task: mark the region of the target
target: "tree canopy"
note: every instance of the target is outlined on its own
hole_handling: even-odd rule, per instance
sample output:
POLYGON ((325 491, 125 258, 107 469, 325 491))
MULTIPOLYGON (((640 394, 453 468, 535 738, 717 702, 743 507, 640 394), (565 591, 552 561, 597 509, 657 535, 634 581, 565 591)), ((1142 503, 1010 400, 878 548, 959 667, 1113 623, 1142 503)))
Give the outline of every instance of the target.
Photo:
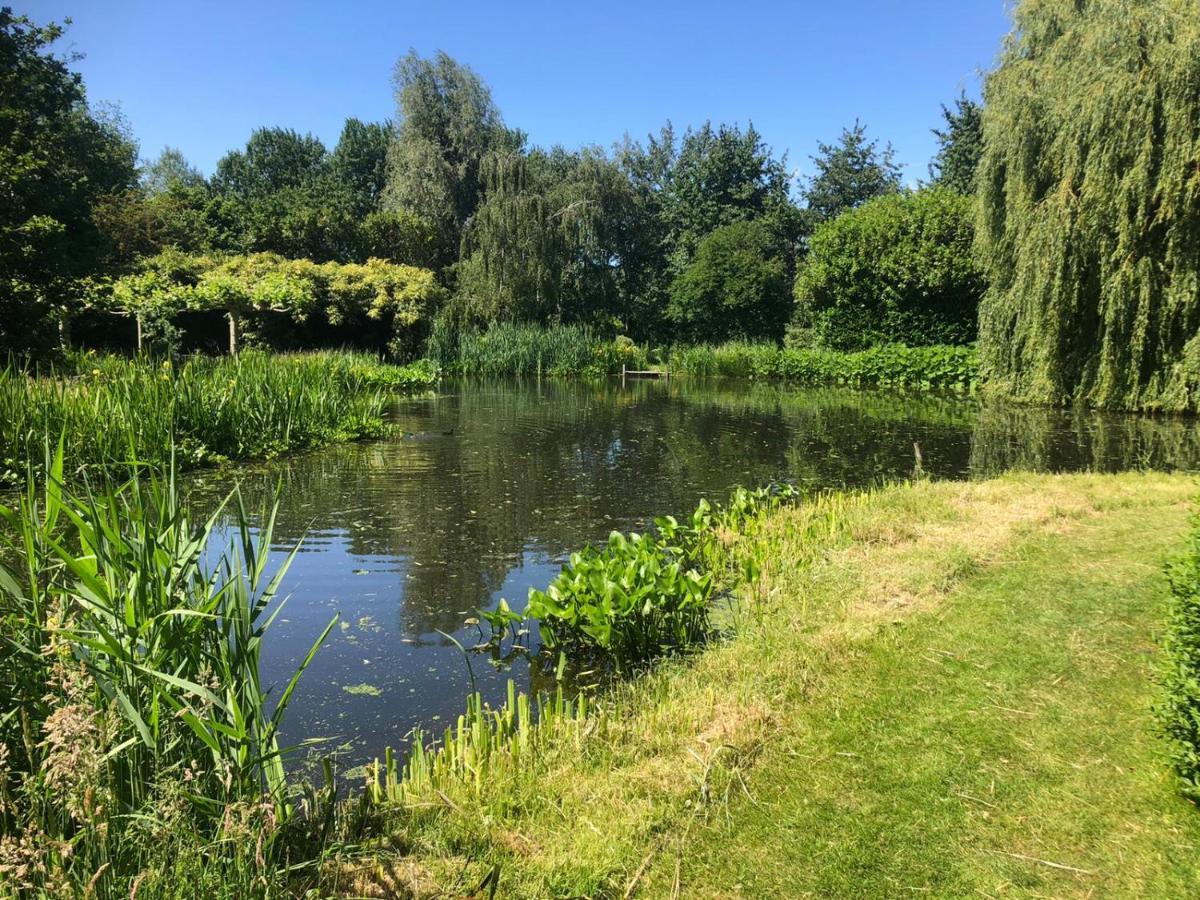
POLYGON ((817 170, 804 193, 808 213, 813 225, 826 221, 875 197, 899 190, 901 170, 894 160, 894 151, 889 143, 880 150, 877 140, 868 140, 865 125, 857 121, 852 127, 843 130, 836 144, 818 143, 818 154, 811 158, 817 170))
POLYGON ((991 284, 980 311, 981 366, 991 392, 1043 403, 1085 403, 1101 407, 1196 410, 1200 388, 1200 131, 1200 22, 1195 3, 1172 0, 1089 0, 1075 3, 1022 2, 1014 11, 1015 26, 996 69, 986 80, 983 117, 984 149, 978 181, 978 250, 991 284))
POLYGON ((0 350, 43 346, 58 339, 49 326, 61 317, 80 289, 80 280, 91 274, 112 248, 91 213, 101 198, 134 186, 137 148, 116 121, 98 117, 89 109, 80 77, 49 49, 64 34, 61 25, 39 26, 0 7, 0 184, 0 350))
POLYGON ((930 166, 930 173, 934 184, 967 195, 975 194, 975 179, 983 149, 982 120, 982 106, 963 94, 957 98, 953 109, 942 104, 942 113, 945 124, 944 128, 932 130, 938 142, 938 151, 930 166))
POLYGON ((860 350, 883 342, 913 345, 968 343, 975 338, 977 306, 985 284, 972 255, 973 225, 970 199, 943 188, 883 195, 820 226, 810 238, 808 254, 795 281, 796 311, 794 340, 842 350, 860 350))

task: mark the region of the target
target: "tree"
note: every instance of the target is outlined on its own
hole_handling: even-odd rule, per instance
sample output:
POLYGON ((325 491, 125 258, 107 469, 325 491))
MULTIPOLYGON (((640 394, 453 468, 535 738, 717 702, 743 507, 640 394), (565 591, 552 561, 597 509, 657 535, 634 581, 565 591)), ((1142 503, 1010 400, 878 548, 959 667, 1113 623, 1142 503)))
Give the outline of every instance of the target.
POLYGON ((180 150, 170 147, 165 147, 158 157, 152 162, 145 166, 141 174, 141 184, 146 193, 151 196, 162 194, 174 189, 202 187, 208 185, 202 173, 188 162, 180 150))
POLYGON ((867 139, 865 126, 857 121, 852 128, 844 129, 837 144, 818 143, 819 153, 811 158, 817 169, 804 194, 808 212, 814 226, 835 217, 845 210, 854 208, 877 196, 899 191, 901 169, 894 161, 894 151, 890 144, 880 150, 876 141, 867 139))
POLYGON ((276 128, 260 128, 253 131, 244 150, 230 152, 218 161, 214 183, 217 191, 245 202, 261 198, 286 188, 294 188, 306 185, 323 173, 327 152, 321 141, 310 134, 302 135, 292 129, 276 128))
POLYGON ((945 130, 932 129, 940 147, 934 160, 930 165, 930 174, 934 184, 968 196, 975 193, 975 177, 983 150, 982 117, 982 106, 968 98, 965 93, 956 98, 954 110, 942 104, 942 113, 945 123, 945 130))
POLYGON ((715 228, 699 242, 694 259, 671 283, 669 317, 678 327, 681 336, 693 341, 718 342, 731 339, 776 340, 781 338, 791 307, 787 287, 787 265, 779 253, 776 238, 762 221, 741 221, 715 228))
POLYGON ((81 78, 48 49, 63 35, 63 27, 53 24, 40 27, 6 7, 0 10, 0 173, 0 348, 19 351, 45 349, 58 339, 49 326, 56 319, 63 324, 78 301, 81 280, 98 272, 110 247, 92 219, 93 210, 99 198, 128 189, 134 184, 137 148, 116 122, 98 117, 88 108, 81 78))
POLYGON ((722 125, 715 129, 708 122, 696 131, 690 130, 684 135, 678 154, 672 162, 665 188, 662 214, 673 264, 677 273, 689 263, 700 241, 716 228, 736 222, 770 218, 784 231, 790 233, 796 230, 794 210, 789 198, 786 160, 775 160, 752 124, 743 133, 738 127, 722 125))
POLYGON ((357 213, 364 216, 377 208, 386 182, 388 149, 392 131, 390 123, 365 123, 355 118, 347 118, 338 142, 328 161, 329 175, 348 190, 357 213))
POLYGON ((1075 4, 1019 3, 1014 11, 1015 29, 985 84, 983 119, 984 149, 978 177, 977 248, 991 284, 980 308, 981 368, 989 392, 1049 404, 1084 403, 1101 408, 1200 409, 1200 136, 1200 20, 1194 3, 1174 0, 1091 0, 1075 4))
POLYGON ((968 343, 975 338, 977 305, 985 287, 981 273, 972 256, 973 229, 971 200, 947 189, 935 188, 910 193, 904 192, 880 196, 819 226, 810 239, 808 253, 796 278, 795 293, 797 306, 794 329, 799 342, 845 350, 860 350, 881 342, 916 345, 968 343))
POLYGON ((386 209, 404 209, 434 224, 438 230, 442 265, 449 264, 455 258, 459 233, 480 202, 481 165, 487 154, 519 150, 524 137, 506 129, 489 90, 476 73, 441 51, 432 59, 423 59, 413 50, 397 62, 394 75, 398 128, 389 150, 387 179, 384 194, 386 209))

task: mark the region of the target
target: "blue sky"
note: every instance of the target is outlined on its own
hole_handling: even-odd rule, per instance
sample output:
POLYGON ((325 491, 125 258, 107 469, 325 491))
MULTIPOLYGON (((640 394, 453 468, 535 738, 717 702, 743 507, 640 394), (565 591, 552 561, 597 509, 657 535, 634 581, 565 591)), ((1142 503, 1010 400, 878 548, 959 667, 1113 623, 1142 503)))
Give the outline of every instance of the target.
POLYGON ((243 145, 253 127, 276 125, 314 133, 332 147, 347 115, 375 121, 394 115, 390 78, 394 61, 411 47, 425 55, 441 49, 473 67, 490 86, 507 123, 525 129, 536 144, 611 144, 627 132, 638 139, 670 118, 679 128, 707 120, 754 124, 777 153, 788 150, 791 169, 805 175, 818 139, 831 140, 857 117, 866 122, 871 135, 893 142, 909 182, 925 177, 935 143, 929 129, 940 123, 939 106, 964 89, 977 96, 980 72, 992 64, 1008 26, 1005 0, 806 0, 802 2, 510 2, 270 2, 120 2, 116 0, 15 0, 16 9, 40 21, 75 20, 61 46, 86 54, 79 64, 93 102, 116 102, 129 120, 147 158, 171 144, 207 173, 228 149, 243 145))

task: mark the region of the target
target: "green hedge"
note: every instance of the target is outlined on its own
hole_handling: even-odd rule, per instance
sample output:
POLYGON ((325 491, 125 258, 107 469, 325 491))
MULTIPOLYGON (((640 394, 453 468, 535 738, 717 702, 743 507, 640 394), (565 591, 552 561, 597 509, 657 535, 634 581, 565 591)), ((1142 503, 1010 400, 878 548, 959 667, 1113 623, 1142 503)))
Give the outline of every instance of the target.
POLYGON ((1185 794, 1200 803, 1200 517, 1194 521, 1187 551, 1169 564, 1167 572, 1170 589, 1170 610, 1163 646, 1165 661, 1163 676, 1163 699, 1158 709, 1160 722, 1169 744, 1171 761, 1185 794))

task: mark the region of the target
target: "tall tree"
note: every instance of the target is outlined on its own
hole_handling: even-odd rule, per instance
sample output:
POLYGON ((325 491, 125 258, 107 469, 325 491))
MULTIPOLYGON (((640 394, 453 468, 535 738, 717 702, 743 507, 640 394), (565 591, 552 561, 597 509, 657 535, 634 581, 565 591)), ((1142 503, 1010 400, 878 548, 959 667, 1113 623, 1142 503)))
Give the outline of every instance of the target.
POLYGON ((93 220, 93 209, 100 198, 130 188, 134 184, 137 148, 115 122, 94 116, 87 106, 81 77, 68 68, 73 59, 58 58, 49 48, 63 35, 63 28, 55 24, 40 26, 6 8, 0 8, 0 348, 21 351, 44 348, 58 338, 47 327, 56 317, 62 322, 79 295, 79 279, 95 273, 109 249, 104 236, 93 220))
POLYGON ((391 123, 365 123, 355 118, 347 118, 338 142, 328 160, 329 174, 352 195, 356 213, 366 215, 377 208, 386 182, 388 146, 391 140, 391 123))
POLYGON ((776 160, 752 124, 743 132, 739 127, 706 123, 700 129, 687 131, 670 167, 663 202, 662 216, 667 230, 673 267, 677 273, 689 263, 701 239, 716 228, 736 222, 770 218, 785 232, 795 231, 796 221, 789 195, 786 159, 776 160))
POLYGON ((322 174, 327 154, 326 149, 319 139, 310 134, 302 135, 292 129, 278 128, 260 128, 253 132, 244 150, 231 151, 218 161, 214 183, 220 193, 243 200, 251 200, 263 197, 283 189, 303 186, 322 174))
POLYGON ((942 104, 942 114, 945 121, 945 128, 932 130, 938 142, 938 151, 930 167, 930 174, 935 185, 949 189, 965 195, 973 195, 975 191, 975 177, 983 151, 982 106, 969 98, 963 93, 956 99, 954 110, 942 104))
POLYGON ((144 167, 141 174, 141 183, 147 194, 151 196, 164 193, 174 188, 191 188, 206 185, 206 180, 201 172, 189 163, 181 151, 176 148, 165 147, 157 158, 144 167))
POLYGON ((1093 0, 1071 3, 1026 2, 1014 8, 1015 28, 984 90, 984 150, 978 178, 977 248, 991 282, 980 309, 981 366, 988 388, 995 393, 1042 403, 1085 403, 1101 407, 1194 410, 1200 408, 1200 109, 1200 20, 1195 3, 1175 0, 1093 0))
POLYGON ((817 170, 804 193, 808 211, 813 225, 826 221, 875 197, 899 190, 901 170, 894 160, 894 151, 890 144, 880 148, 876 140, 868 140, 865 125, 857 121, 852 127, 843 130, 837 144, 818 143, 818 154, 811 158, 817 170))
POLYGON ((452 262, 456 255, 458 234, 478 206, 482 184, 481 165, 487 154, 515 151, 523 144, 523 137, 506 129, 488 88, 474 71, 439 51, 433 59, 424 59, 412 50, 397 62, 394 74, 398 126, 389 153, 385 205, 392 209, 405 209, 434 224, 438 228, 443 265, 452 262))

